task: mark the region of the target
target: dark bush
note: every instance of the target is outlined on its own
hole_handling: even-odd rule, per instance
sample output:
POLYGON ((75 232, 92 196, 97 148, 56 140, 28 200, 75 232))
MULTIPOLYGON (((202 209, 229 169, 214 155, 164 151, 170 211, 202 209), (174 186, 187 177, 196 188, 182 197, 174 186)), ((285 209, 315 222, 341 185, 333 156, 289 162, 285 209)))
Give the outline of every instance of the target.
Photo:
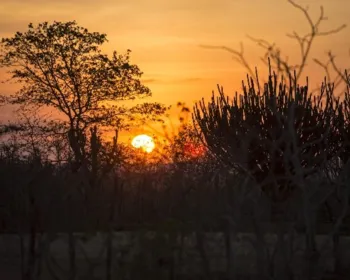
POLYGON ((320 171, 329 160, 340 157, 344 162, 348 160, 348 130, 349 118, 346 114, 349 106, 349 102, 342 102, 334 96, 332 84, 323 83, 320 94, 314 95, 309 92, 308 83, 305 87, 295 83, 293 77, 289 77, 289 84, 283 78, 279 83, 276 76, 270 72, 268 81, 261 90, 260 84, 255 85, 252 78, 247 79, 248 86, 243 82, 243 94, 236 93, 232 100, 225 96, 223 89, 219 87, 219 96, 215 97, 214 92, 210 102, 206 105, 204 100, 196 104, 194 112, 194 119, 198 124, 210 151, 227 165, 234 168, 238 171, 245 171, 252 175, 263 190, 276 200, 284 200, 296 186, 291 179, 295 174, 295 165, 292 160, 296 157, 303 171, 304 178, 320 171))

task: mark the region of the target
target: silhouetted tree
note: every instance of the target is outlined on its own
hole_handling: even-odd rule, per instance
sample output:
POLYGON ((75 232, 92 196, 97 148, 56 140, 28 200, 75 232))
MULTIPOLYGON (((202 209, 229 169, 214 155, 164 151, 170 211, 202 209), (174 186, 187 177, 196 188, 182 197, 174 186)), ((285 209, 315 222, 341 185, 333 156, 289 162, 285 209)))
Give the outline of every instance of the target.
POLYGON ((119 129, 126 126, 125 118, 137 114, 142 117, 161 114, 164 110, 163 105, 156 103, 145 103, 131 109, 120 105, 120 101, 131 100, 137 98, 147 97, 151 95, 150 89, 143 85, 139 79, 142 74, 138 66, 130 63, 130 49, 123 56, 114 51, 111 57, 102 53, 101 46, 107 42, 106 35, 95 32, 90 32, 85 28, 79 26, 74 22, 67 22, 41 23, 36 26, 30 23, 26 32, 18 32, 12 37, 2 39, 2 51, 0 59, 1 66, 8 67, 13 80, 22 84, 22 88, 9 98, 9 104, 21 104, 20 111, 27 107, 31 110, 37 110, 42 107, 49 107, 55 109, 65 119, 60 122, 62 129, 68 133, 69 143, 76 161, 81 162, 86 156, 90 132, 95 126, 98 130, 105 129, 119 129))

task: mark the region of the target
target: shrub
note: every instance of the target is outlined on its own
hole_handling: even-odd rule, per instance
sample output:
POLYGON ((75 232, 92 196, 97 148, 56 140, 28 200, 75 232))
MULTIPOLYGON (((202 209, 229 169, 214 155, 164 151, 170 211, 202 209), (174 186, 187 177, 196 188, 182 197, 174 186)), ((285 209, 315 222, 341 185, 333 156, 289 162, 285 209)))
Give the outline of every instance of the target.
MULTIPOLYGON (((295 83, 293 78, 289 76, 289 82, 282 78, 279 82, 275 73, 272 74, 270 69, 268 81, 262 89, 260 84, 254 84, 253 78, 247 78, 247 85, 243 81, 243 94, 236 93, 232 100, 224 94, 223 88, 218 87, 219 96, 213 95, 211 101, 206 105, 203 100, 195 105, 194 118, 198 125, 210 151, 227 165, 235 168, 236 171, 247 172, 252 175, 266 193, 276 200, 284 200, 296 186, 291 179, 296 173, 295 159, 300 164, 304 178, 316 173, 325 166, 327 162, 338 155, 345 162, 348 157, 346 150, 347 142, 346 136, 349 119, 345 113, 349 106, 347 102, 342 102, 334 96, 332 86, 325 81, 318 96, 313 96, 308 90, 308 79, 305 87, 295 83)), ((255 80, 259 81, 257 72, 255 80)))

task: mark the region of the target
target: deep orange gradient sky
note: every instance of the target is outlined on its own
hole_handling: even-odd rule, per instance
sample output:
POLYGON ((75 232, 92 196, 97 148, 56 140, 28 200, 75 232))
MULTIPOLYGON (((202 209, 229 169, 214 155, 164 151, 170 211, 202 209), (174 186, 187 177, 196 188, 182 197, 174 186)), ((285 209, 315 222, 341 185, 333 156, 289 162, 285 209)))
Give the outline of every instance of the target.
MULTIPOLYGON (((86 27, 91 31, 97 31, 108 35, 109 42, 104 48, 105 52, 110 53, 114 50, 124 53, 127 48, 132 49, 132 62, 138 64, 144 72, 144 81, 153 91, 153 100, 173 105, 178 101, 184 101, 189 105, 203 97, 208 98, 216 88, 216 84, 222 84, 228 94, 241 89, 241 80, 245 77, 245 69, 234 61, 229 53, 217 50, 208 50, 200 47, 201 44, 224 45, 238 49, 240 41, 244 43, 246 56, 251 65, 259 67, 264 74, 266 68, 259 58, 264 52, 247 38, 246 34, 277 43, 294 63, 298 63, 299 51, 297 43, 285 36, 287 32, 295 31, 302 33, 308 32, 308 24, 301 12, 292 7, 286 0, 203 0, 197 1, 179 0, 18 0, 0 0, 0 37, 12 36, 16 31, 25 31, 29 22, 38 23, 44 21, 63 21, 76 20, 79 25, 86 27)), ((326 31, 344 23, 349 26, 337 35, 317 38, 311 56, 326 60, 326 52, 331 49, 337 54, 337 60, 342 68, 350 66, 350 0, 295 0, 299 4, 309 7, 310 14, 316 19, 319 13, 319 6, 323 5, 329 20, 323 24, 326 31)), ((310 60, 307 72, 311 77, 311 82, 318 82, 322 80, 323 74, 319 67, 310 60)), ((0 84, 0 90, 2 94, 11 92, 16 89, 16 85, 0 84)), ((11 113, 6 110, 0 113, 0 119, 10 118, 11 113)))

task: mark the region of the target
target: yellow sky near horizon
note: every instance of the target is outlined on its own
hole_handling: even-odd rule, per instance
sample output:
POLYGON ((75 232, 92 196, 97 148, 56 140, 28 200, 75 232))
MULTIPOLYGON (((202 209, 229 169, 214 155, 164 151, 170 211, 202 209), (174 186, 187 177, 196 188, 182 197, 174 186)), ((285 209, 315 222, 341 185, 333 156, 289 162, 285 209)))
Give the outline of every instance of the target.
MULTIPOLYGON (((243 41, 247 58, 251 65, 256 66, 264 72, 266 68, 259 59, 264 52, 247 38, 247 34, 273 42, 281 46, 285 54, 294 59, 300 57, 297 43, 285 36, 287 32, 297 31, 301 33, 307 32, 308 24, 301 12, 295 9, 285 0, 203 0, 199 1, 177 0, 62 0, 58 1, 42 0, 0 0, 0 37, 12 36, 16 31, 25 31, 29 22, 38 23, 44 21, 63 21, 76 20, 79 25, 86 27, 91 31, 106 33, 109 41, 104 47, 105 52, 110 53, 114 50, 124 53, 127 49, 132 49, 131 62, 138 64, 144 73, 143 79, 153 92, 152 100, 168 104, 174 104, 178 101, 184 101, 189 105, 203 97, 208 99, 218 83, 223 85, 228 94, 241 89, 241 80, 245 78, 246 72, 244 68, 234 61, 229 53, 201 48, 200 44, 213 45, 224 45, 238 49, 239 43, 243 41)), ((337 56, 337 60, 342 68, 350 66, 350 0, 295 0, 299 4, 309 7, 311 15, 316 18, 319 12, 319 6, 323 5, 329 20, 323 25, 326 31, 344 23, 349 26, 337 35, 317 38, 311 56, 326 60, 325 52, 332 49, 337 56)), ((311 61, 306 73, 311 76, 311 82, 321 81, 323 76, 322 70, 311 61)), ((0 92, 6 94, 14 90, 14 85, 0 84, 0 92)), ((0 118, 7 118, 11 113, 5 111, 0 118)))

